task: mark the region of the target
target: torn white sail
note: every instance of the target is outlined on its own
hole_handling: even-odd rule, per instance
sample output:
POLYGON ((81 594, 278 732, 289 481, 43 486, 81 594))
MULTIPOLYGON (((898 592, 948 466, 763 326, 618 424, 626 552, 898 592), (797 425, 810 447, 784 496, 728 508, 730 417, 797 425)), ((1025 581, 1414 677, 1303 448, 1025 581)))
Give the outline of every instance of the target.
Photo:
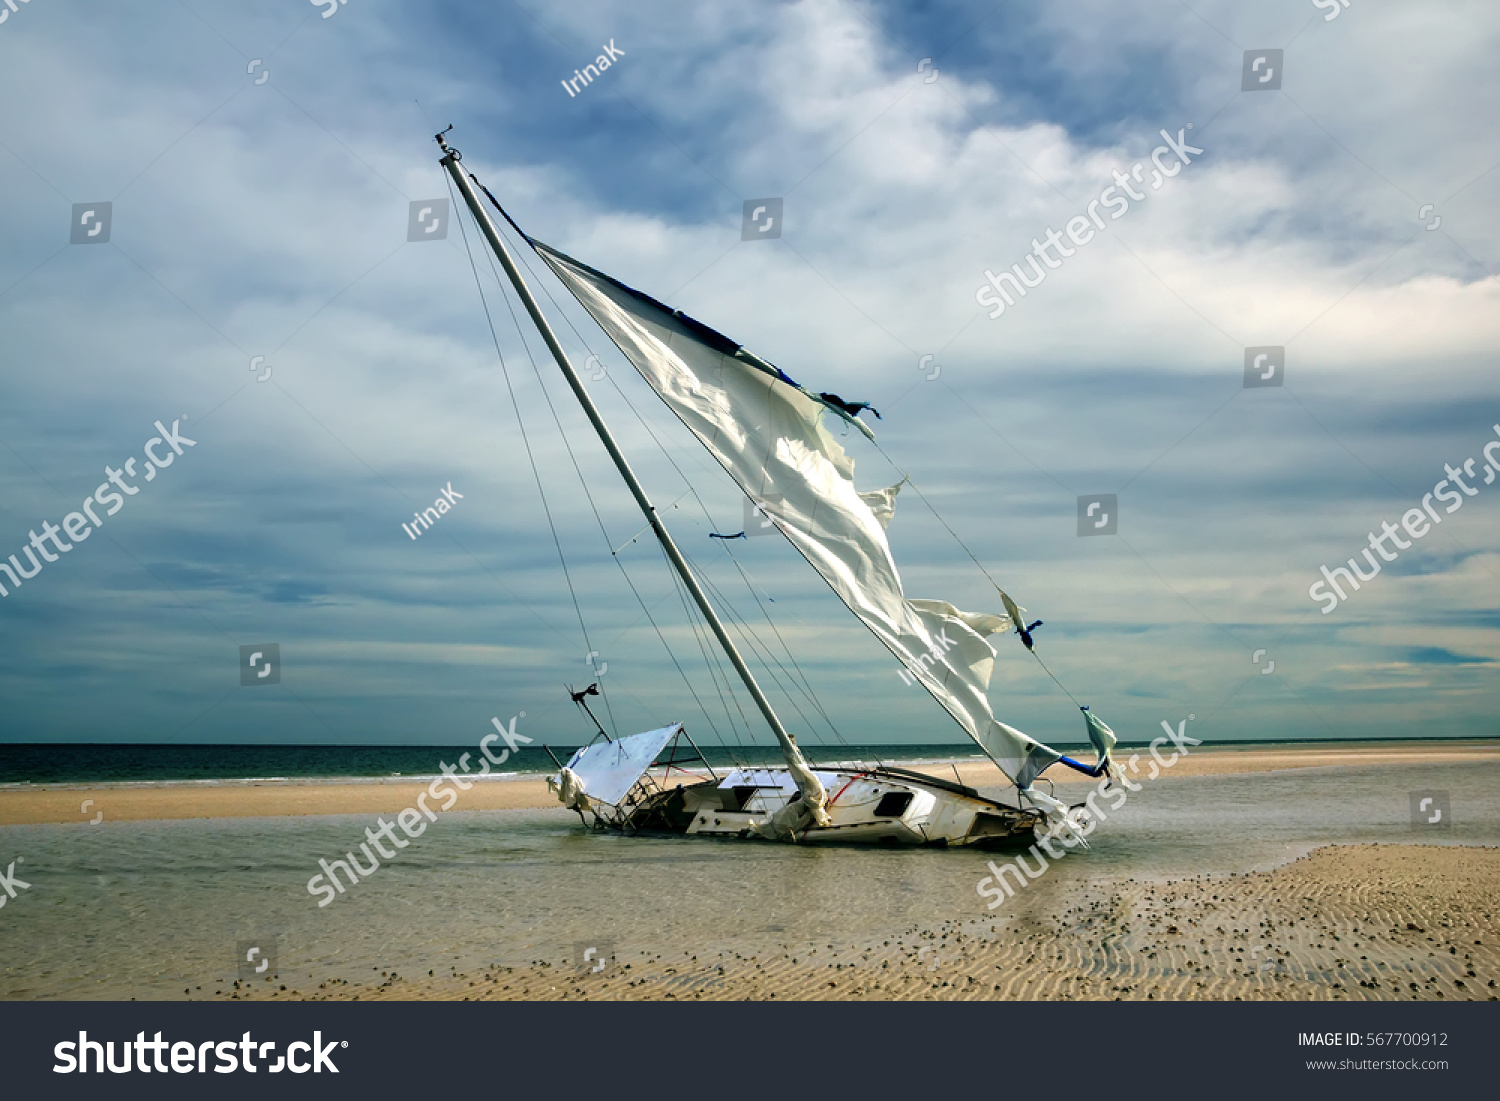
POLYGON ((994 718, 986 694, 996 653, 985 638, 1010 628, 1010 616, 965 613, 942 601, 906 599, 885 533, 900 485, 862 495, 853 486, 853 462, 821 422, 829 410, 869 435, 869 428, 846 410, 802 388, 784 374, 708 327, 534 240, 539 254, 652 387, 843 600, 996 763, 1023 789, 1061 754, 994 718))

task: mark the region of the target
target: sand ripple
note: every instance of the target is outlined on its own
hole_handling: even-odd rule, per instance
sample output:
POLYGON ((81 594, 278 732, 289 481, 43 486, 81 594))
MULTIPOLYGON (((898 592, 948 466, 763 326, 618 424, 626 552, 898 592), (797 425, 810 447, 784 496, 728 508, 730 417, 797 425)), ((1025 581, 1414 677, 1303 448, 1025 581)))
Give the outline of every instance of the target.
MULTIPOLYGON (((692 1000, 1030 1000, 1041 999, 1182 1000, 1496 1000, 1500 975, 1500 849, 1465 846, 1362 845, 1326 847, 1275 871, 1157 882, 1130 879, 1087 883, 1065 898, 1058 914, 1018 913, 902 930, 858 943, 788 943, 772 955, 619 952, 613 966, 598 975, 582 974, 567 960, 538 960, 525 967, 492 966, 475 972, 409 978, 383 970, 367 984, 331 980, 303 996, 315 999, 692 1000)), ((229 997, 268 997, 272 990, 227 991, 229 997)))

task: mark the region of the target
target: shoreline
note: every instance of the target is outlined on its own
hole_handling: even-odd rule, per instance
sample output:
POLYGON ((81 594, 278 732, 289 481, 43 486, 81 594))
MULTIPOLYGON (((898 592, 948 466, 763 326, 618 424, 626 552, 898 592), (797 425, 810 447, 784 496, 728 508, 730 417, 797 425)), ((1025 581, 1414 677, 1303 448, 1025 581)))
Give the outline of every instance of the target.
MULTIPOLYGON (((91 813, 104 813, 104 822, 218 818, 393 814, 414 804, 416 798, 439 774, 429 776, 146 781, 112 781, 0 786, 0 826, 73 823, 88 824, 91 814, 80 809, 81 800, 92 797, 91 813)), ((1196 746, 1160 779, 1358 765, 1362 767, 1500 761, 1500 743, 1468 740, 1460 742, 1369 742, 1346 745, 1325 742, 1302 745, 1208 745, 1196 746)), ((464 777, 471 789, 460 792, 456 810, 564 810, 546 786, 546 773, 510 773, 464 777)), ((972 759, 922 759, 887 762, 898 767, 918 766, 940 780, 952 771, 963 784, 982 790, 1002 790, 1012 786, 991 762, 972 759)), ((1128 748, 1119 758, 1123 762, 1144 749, 1128 748)), ((1060 773, 1055 779, 1067 785, 1073 776, 1060 773)))

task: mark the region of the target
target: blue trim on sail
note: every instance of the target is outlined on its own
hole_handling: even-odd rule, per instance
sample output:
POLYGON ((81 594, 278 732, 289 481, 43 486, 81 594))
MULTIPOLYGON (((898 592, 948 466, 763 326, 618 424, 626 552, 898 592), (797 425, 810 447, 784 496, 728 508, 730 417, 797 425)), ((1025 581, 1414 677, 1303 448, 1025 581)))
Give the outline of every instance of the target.
POLYGON ((1092 777, 1097 777, 1105 774, 1108 763, 1107 757, 1103 757, 1095 766, 1089 766, 1061 754, 1058 759, 1062 763, 1076 770, 1092 777))
MULTIPOLYGON (((715 329, 589 265, 563 253, 526 233, 504 208, 486 186, 470 173, 470 179, 482 189, 491 202, 516 232, 539 254, 544 252, 579 268, 674 318, 705 344, 722 354, 734 356, 743 350, 743 346, 715 329)), ((756 357, 752 358, 769 370, 780 380, 865 428, 858 420, 821 397, 808 391, 778 367, 756 357)))
MULTIPOLYGON (((674 308, 538 240, 528 237, 528 241, 536 251, 547 253, 630 295, 640 301, 668 315, 688 329, 693 336, 715 351, 732 356, 742 348, 740 344, 718 331, 674 308)), ((785 381, 792 382, 778 369, 777 374, 785 381)))

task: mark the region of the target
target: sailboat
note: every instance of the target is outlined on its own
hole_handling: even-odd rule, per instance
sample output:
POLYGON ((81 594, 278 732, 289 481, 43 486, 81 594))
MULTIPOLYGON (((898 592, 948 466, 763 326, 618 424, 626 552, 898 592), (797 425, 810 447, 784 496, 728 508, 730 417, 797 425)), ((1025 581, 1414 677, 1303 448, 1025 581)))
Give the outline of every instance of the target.
POLYGON ((707 779, 682 767, 692 761, 708 766, 681 722, 613 740, 603 731, 560 766, 551 783, 561 802, 600 827, 801 843, 1005 847, 1030 844, 1039 828, 1068 831, 1083 840, 1077 810, 1036 786, 1043 771, 1058 762, 1091 777, 1109 776, 1115 733, 1085 707, 1082 715, 1097 758, 1093 765, 1074 760, 994 717, 986 692, 997 654, 989 639, 1014 629, 1030 652, 1037 623, 1026 624, 1024 611, 1001 590, 1004 613, 967 613, 942 600, 906 598, 886 534, 902 484, 861 493, 854 486, 854 462, 824 423, 832 417, 873 441, 873 432, 858 416, 864 406, 811 390, 716 330, 527 235, 482 183, 461 168, 461 154, 446 141, 451 127, 435 136, 445 169, 683 585, 777 741, 784 763, 775 767, 736 767, 722 777, 709 766, 707 779), (1015 804, 983 796, 965 784, 886 765, 813 767, 783 724, 618 445, 558 339, 480 196, 481 190, 514 231, 577 300, 656 394, 850 610, 904 666, 903 677, 920 684, 1015 785, 1015 804), (669 784, 674 768, 689 782, 669 784))

